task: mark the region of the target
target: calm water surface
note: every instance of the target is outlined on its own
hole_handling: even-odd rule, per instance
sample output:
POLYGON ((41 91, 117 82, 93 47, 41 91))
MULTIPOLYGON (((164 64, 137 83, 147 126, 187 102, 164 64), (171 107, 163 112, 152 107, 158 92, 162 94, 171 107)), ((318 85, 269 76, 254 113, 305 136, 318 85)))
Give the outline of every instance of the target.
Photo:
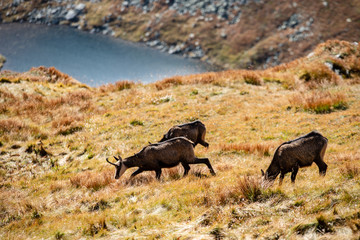
POLYGON ((125 80, 140 81, 144 83, 153 82, 168 77, 176 75, 184 75, 204 72, 212 70, 210 66, 195 60, 189 59, 185 59, 179 56, 170 55, 147 47, 140 44, 132 43, 99 34, 92 34, 74 29, 67 26, 50 26, 22 23, 24 24, 12 23, 10 24, 0 24, 0 53, 5 56, 7 60, 2 70, 11 70, 19 72, 23 72, 28 71, 31 67, 44 66, 48 67, 52 66, 82 82, 92 86, 98 86, 107 83, 112 83, 121 80, 125 80))

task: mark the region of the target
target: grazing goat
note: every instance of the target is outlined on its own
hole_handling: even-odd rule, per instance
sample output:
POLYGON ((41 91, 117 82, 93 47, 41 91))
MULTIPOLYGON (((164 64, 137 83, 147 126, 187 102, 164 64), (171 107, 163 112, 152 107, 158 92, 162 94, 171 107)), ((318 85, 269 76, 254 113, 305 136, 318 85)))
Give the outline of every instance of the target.
POLYGON ((177 137, 185 137, 195 143, 195 147, 198 143, 206 147, 210 146, 209 145, 205 140, 206 129, 204 124, 201 121, 197 120, 192 122, 180 125, 172 126, 174 127, 170 128, 160 141, 161 142, 177 137))
POLYGON ((131 178, 144 171, 156 171, 156 179, 160 179, 162 168, 170 168, 176 166, 181 163, 184 169, 184 177, 188 174, 190 168, 189 164, 198 164, 202 163, 207 165, 212 175, 216 175, 210 163, 208 158, 197 158, 194 153, 194 143, 183 137, 178 137, 162 142, 148 145, 139 152, 132 156, 128 157, 123 160, 120 156, 118 158, 114 157, 118 161, 114 164, 107 159, 105 160, 116 167, 115 178, 116 179, 120 178, 128 168, 139 167, 136 171, 132 173, 131 178))
POLYGON ((312 132, 293 140, 282 143, 275 151, 274 156, 270 165, 265 173, 261 170, 262 174, 266 180, 274 181, 280 172, 280 180, 279 185, 281 185, 283 180, 286 173, 291 172, 291 179, 292 183, 294 183, 299 168, 311 166, 314 161, 318 166, 320 175, 325 175, 327 168, 327 164, 323 161, 325 152, 327 147, 328 140, 317 131, 312 131, 312 132))

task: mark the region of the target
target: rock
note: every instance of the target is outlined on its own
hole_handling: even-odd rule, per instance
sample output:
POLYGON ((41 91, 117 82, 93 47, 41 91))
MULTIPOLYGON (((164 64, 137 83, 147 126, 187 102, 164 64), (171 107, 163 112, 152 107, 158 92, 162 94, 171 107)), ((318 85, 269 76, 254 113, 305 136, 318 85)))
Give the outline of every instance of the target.
POLYGON ((42 20, 44 17, 44 15, 40 12, 38 12, 35 17, 35 20, 38 21, 42 20))
POLYGON ((79 13, 83 11, 85 9, 86 5, 83 3, 78 3, 80 4, 76 5, 75 10, 79 12, 79 13))
POLYGON ((65 16, 65 19, 68 21, 73 21, 77 16, 78 12, 72 9, 70 9, 65 16))
POLYGON ((150 41, 146 42, 146 45, 150 47, 155 47, 159 45, 160 45, 161 42, 158 40, 152 40, 154 41, 150 41))
POLYGON ((0 54, 0 71, 6 61, 6 58, 0 54))
POLYGON ((282 23, 282 25, 277 29, 284 30, 288 28, 294 28, 299 24, 301 23, 299 19, 300 17, 300 15, 298 14, 293 14, 290 18, 282 23))
POLYGON ((18 7, 22 2, 22 0, 13 0, 12 5, 12 7, 18 7))
POLYGON ((232 20, 229 21, 230 26, 231 24, 235 24, 239 22, 240 22, 241 13, 243 12, 239 11, 232 19, 232 20))
POLYGON ((184 45, 182 44, 176 44, 178 45, 174 45, 170 46, 169 50, 168 51, 169 54, 176 54, 180 53, 182 49, 181 45, 184 45))
POLYGON ((203 57, 204 57, 205 54, 204 53, 201 47, 199 46, 198 46, 194 49, 196 50, 191 51, 188 55, 190 58, 199 59, 203 57))

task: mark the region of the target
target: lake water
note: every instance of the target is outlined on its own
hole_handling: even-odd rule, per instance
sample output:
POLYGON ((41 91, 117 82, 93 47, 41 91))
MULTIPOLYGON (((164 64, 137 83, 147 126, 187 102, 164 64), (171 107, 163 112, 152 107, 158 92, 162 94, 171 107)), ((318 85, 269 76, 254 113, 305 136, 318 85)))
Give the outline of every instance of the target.
POLYGON ((121 80, 139 81, 145 83, 153 82, 168 77, 176 75, 184 75, 204 72, 212 70, 210 66, 199 61, 191 59, 187 59, 156 50, 137 43, 133 43, 100 34, 92 34, 74 29, 67 26, 52 26, 23 23, 13 23, 9 24, 0 24, 0 52, 7 60, 2 70, 11 70, 19 72, 23 72, 27 71, 32 67, 44 66, 48 67, 52 66, 78 80, 91 86, 97 86, 108 83, 112 83, 121 80))

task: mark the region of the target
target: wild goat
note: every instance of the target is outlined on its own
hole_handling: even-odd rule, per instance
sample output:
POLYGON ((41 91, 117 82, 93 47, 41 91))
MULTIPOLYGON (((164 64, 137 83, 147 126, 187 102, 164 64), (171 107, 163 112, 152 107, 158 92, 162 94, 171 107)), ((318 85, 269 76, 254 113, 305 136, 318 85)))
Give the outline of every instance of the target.
POLYGON ((168 131, 163 137, 160 141, 161 142, 177 137, 185 137, 193 142, 195 147, 198 143, 206 147, 210 146, 209 145, 205 140, 206 129, 204 124, 201 121, 197 120, 192 122, 174 126, 168 130, 168 131))
POLYGON ((323 161, 325 152, 327 147, 328 140, 317 131, 312 131, 312 132, 293 140, 282 143, 275 151, 274 156, 270 165, 265 173, 261 170, 262 174, 266 180, 274 181, 280 172, 280 180, 279 185, 281 185, 283 180, 286 173, 291 172, 291 179, 292 183, 294 183, 299 168, 311 166, 314 161, 318 166, 320 175, 325 175, 327 168, 327 164, 323 161))
POLYGON ((118 158, 114 157, 117 161, 116 163, 111 163, 107 157, 106 161, 116 167, 115 178, 116 179, 120 178, 128 168, 139 167, 136 171, 132 173, 131 178, 144 171, 155 171, 157 179, 160 179, 162 168, 170 168, 176 166, 181 163, 184 169, 184 177, 188 174, 190 168, 189 164, 198 164, 202 163, 207 165, 212 175, 216 175, 210 163, 208 158, 197 158, 194 153, 194 143, 183 137, 178 137, 159 143, 151 144, 145 147, 139 152, 132 156, 128 157, 123 160, 120 156, 118 158))

